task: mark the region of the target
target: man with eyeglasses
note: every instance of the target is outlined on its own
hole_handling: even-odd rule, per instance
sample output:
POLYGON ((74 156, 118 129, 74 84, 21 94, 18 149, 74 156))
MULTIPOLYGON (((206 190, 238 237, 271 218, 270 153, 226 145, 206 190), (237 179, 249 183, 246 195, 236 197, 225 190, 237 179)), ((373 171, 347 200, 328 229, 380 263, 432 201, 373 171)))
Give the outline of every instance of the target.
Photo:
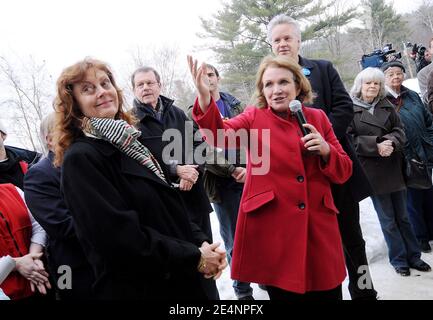
MULTIPOLYGON (((137 127, 142 133, 140 140, 152 153, 161 165, 165 175, 178 186, 191 219, 208 237, 209 242, 212 242, 212 234, 209 214, 213 211, 205 191, 199 167, 189 162, 192 150, 188 150, 186 141, 193 142, 193 127, 183 110, 174 105, 174 100, 161 95, 162 87, 160 75, 154 68, 145 66, 137 69, 131 76, 131 82, 135 98, 133 102, 133 113, 139 121, 137 127), (175 148, 181 148, 181 152, 175 149, 174 155, 181 155, 179 159, 164 162, 163 152, 168 143, 173 143, 175 148), (178 140, 163 141, 163 133, 169 129, 176 129, 179 134, 178 140), (181 144, 177 143, 180 139, 181 144)), ((215 300, 220 298, 214 280, 202 278, 203 287, 210 299, 215 300)), ((194 147, 199 145, 201 141, 196 143, 194 147)))

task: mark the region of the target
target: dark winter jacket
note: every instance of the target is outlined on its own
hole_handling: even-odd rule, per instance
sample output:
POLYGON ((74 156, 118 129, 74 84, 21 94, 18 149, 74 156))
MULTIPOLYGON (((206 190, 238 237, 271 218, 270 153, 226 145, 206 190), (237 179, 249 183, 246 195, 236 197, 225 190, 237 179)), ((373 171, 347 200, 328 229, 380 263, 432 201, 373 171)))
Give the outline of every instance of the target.
MULTIPOLYGON (((403 86, 401 88, 401 96, 403 100, 399 113, 401 119, 404 125, 407 141, 404 152, 407 158, 420 160, 426 163, 431 167, 433 167, 433 117, 424 106, 420 98, 417 93, 403 86)), ((389 94, 390 97, 393 97, 389 94)))
MULTIPOLYGON (((372 189, 370 184, 353 147, 353 145, 347 132, 348 127, 352 121, 354 116, 352 100, 347 92, 341 79, 331 62, 323 60, 310 60, 299 56, 299 64, 307 70, 306 75, 311 84, 315 97, 312 107, 322 109, 327 115, 332 125, 334 131, 340 143, 345 151, 353 162, 353 173, 348 182, 341 186, 333 186, 333 192, 339 192, 338 190, 342 188, 349 188, 355 201, 360 201, 372 194, 372 189)), ((343 214, 344 212, 343 208, 339 208, 343 214)), ((344 193, 341 189, 340 192, 344 193)))
POLYGON ((198 247, 205 241, 209 240, 190 219, 178 192, 172 187, 157 177, 151 170, 129 157, 107 142, 101 140, 84 137, 76 140, 66 152, 62 172, 62 185, 66 203, 74 219, 75 230, 85 253, 93 268, 96 279, 93 289, 98 299, 151 299, 175 300, 206 299, 200 283, 200 275, 196 269, 201 256, 198 247))
POLYGON ((375 195, 387 194, 405 189, 406 187, 403 175, 403 156, 402 152, 406 140, 402 124, 399 117, 392 104, 386 99, 381 99, 375 107, 373 115, 366 109, 358 105, 357 100, 354 100, 354 118, 348 132, 353 136, 355 149, 359 159, 368 177, 373 189, 375 195), (379 156, 377 144, 385 140, 390 140, 393 142, 394 152, 388 157, 379 156))
POLYGON ((58 278, 58 268, 63 265, 67 265, 72 268, 73 275, 72 280, 72 288, 68 290, 60 290, 59 293, 62 299, 83 299, 90 298, 91 289, 91 285, 94 281, 93 272, 85 256, 82 248, 77 238, 73 222, 72 216, 65 204, 61 192, 60 180, 61 174, 60 169, 53 166, 54 155, 51 151, 47 157, 42 159, 29 170, 24 179, 24 188, 26 203, 34 217, 47 233, 49 237, 49 240, 47 248, 49 256, 48 260, 50 271, 56 281, 58 278))
POLYGON ((26 167, 29 167, 38 162, 41 156, 39 153, 19 148, 9 146, 5 146, 6 154, 8 160, 5 162, 0 162, 0 183, 11 183, 23 190, 24 170, 23 165, 19 163, 23 161, 26 163, 26 167))
MULTIPOLYGON (((144 105, 135 98, 133 112, 135 116, 139 121, 137 127, 142 133, 140 140, 145 146, 149 148, 160 164, 164 164, 166 175, 168 174, 173 182, 177 182, 178 178, 175 174, 169 175, 169 165, 162 158, 164 148, 173 141, 172 137, 169 142, 161 140, 166 129, 178 129, 182 136, 182 145, 178 146, 178 141, 174 142, 177 148, 181 147, 182 152, 178 158, 176 159, 179 165, 188 164, 194 164, 194 160, 192 156, 194 149, 198 144, 193 145, 193 129, 192 122, 187 123, 188 119, 184 112, 173 104, 174 101, 163 96, 160 96, 163 106, 163 111, 161 121, 155 118, 151 105, 144 105)), ((202 173, 199 178, 190 191, 179 191, 190 213, 192 220, 211 238, 212 236, 209 215, 213 210, 204 190, 202 173)))
MULTIPOLYGON (((227 158, 225 150, 217 149, 212 146, 208 146, 207 162, 205 168, 204 177, 203 179, 206 192, 211 202, 215 203, 219 203, 222 201, 219 190, 222 188, 228 188, 243 189, 243 184, 236 182, 231 175, 237 166, 245 167, 245 162, 241 160, 242 150, 236 150, 236 163, 230 163, 227 158)), ((243 112, 244 107, 238 99, 226 92, 220 92, 220 97, 229 108, 229 118, 233 118, 243 112)), ((192 112, 193 106, 190 106, 188 113, 189 118, 192 119, 192 112)), ((194 121, 194 126, 195 130, 198 130, 198 125, 194 121)))
POLYGON ((29 168, 33 165, 37 163, 42 157, 42 154, 34 151, 32 151, 25 149, 20 148, 11 146, 5 146, 6 150, 8 150, 11 152, 15 153, 20 159, 25 161, 29 166, 29 168))

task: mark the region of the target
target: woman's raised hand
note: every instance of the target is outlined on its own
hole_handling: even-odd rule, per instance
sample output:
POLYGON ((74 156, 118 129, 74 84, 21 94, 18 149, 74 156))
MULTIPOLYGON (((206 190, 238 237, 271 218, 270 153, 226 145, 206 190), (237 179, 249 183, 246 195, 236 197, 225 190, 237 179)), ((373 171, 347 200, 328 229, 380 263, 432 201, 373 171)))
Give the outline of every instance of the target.
POLYGON ((193 56, 188 55, 187 58, 190 72, 192 76, 194 84, 198 92, 198 96, 199 104, 203 112, 206 112, 211 100, 211 96, 210 92, 209 81, 206 73, 207 69, 206 65, 204 62, 199 69, 197 60, 192 57, 193 56))

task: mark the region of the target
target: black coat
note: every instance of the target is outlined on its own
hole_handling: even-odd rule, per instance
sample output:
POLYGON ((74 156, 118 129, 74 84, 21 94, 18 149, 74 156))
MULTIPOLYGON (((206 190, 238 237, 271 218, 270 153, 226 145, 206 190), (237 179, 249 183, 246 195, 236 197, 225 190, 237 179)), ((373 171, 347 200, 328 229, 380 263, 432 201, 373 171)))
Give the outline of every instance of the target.
POLYGON ((29 167, 38 162, 41 156, 42 155, 36 152, 14 147, 9 146, 5 146, 6 155, 8 159, 6 162, 0 162, 0 183, 11 183, 23 190, 24 173, 20 165, 20 162, 23 161, 27 163, 29 167))
POLYGON ((306 69, 308 69, 310 74, 307 77, 311 84, 315 97, 314 101, 311 107, 322 109, 327 115, 333 127, 333 129, 341 145, 353 162, 353 173, 351 178, 343 186, 333 186, 334 193, 341 188, 349 188, 355 200, 360 201, 372 194, 372 189, 367 177, 357 157, 351 141, 350 137, 347 133, 347 129, 352 121, 354 116, 352 100, 347 92, 341 79, 331 62, 324 60, 310 60, 299 56, 299 64, 306 69))
POLYGON ((159 178, 150 170, 124 154, 105 141, 83 137, 74 142, 66 153, 62 170, 62 186, 67 205, 74 218, 75 230, 87 257, 94 270, 96 278, 94 289, 97 298, 108 299, 205 299, 206 297, 201 287, 197 267, 200 257, 199 247, 203 241, 210 241, 190 220, 178 192, 159 178))
POLYGON ((35 164, 42 158, 42 154, 39 153, 34 151, 29 150, 16 147, 9 146, 5 146, 6 149, 15 154, 22 160, 23 160, 28 163, 30 167, 35 164))
POLYGON ((388 194, 406 189, 406 186, 403 175, 403 156, 402 152, 406 139, 402 123, 392 104, 386 98, 379 101, 375 107, 373 115, 366 109, 359 105, 355 102, 354 110, 355 112, 354 120, 349 128, 349 132, 354 138, 356 152, 371 183, 375 195, 388 194), (379 155, 377 144, 385 140, 390 140, 393 142, 394 152, 388 157, 383 157, 379 155))
POLYGON ((58 274, 59 266, 66 265, 71 267, 73 273, 71 289, 59 291, 61 298, 85 299, 90 297, 91 289, 91 285, 94 281, 93 273, 75 233, 72 217, 64 202, 61 192, 60 181, 60 168, 56 168, 52 163, 54 157, 54 153, 49 153, 48 157, 44 158, 36 164, 31 167, 25 177, 24 184, 24 188, 26 203, 34 217, 47 233, 49 237, 48 246, 48 260, 50 272, 54 277, 57 283, 58 278, 62 273, 58 274))
MULTIPOLYGON (((144 105, 135 99, 133 112, 139 121, 137 127, 142 133, 140 140, 152 153, 157 159, 161 165, 164 163, 162 156, 163 149, 173 140, 163 142, 162 137, 166 129, 177 129, 182 135, 182 146, 177 145, 176 147, 181 147, 182 152, 180 158, 175 159, 179 165, 196 163, 192 157, 193 152, 196 146, 200 145, 201 141, 197 141, 193 144, 193 135, 196 131, 193 127, 193 122, 187 118, 186 114, 179 108, 173 105, 173 100, 160 96, 164 106, 162 116, 160 121, 153 116, 152 107, 148 105, 144 105), (189 139, 190 144, 185 143, 185 139, 189 139)), ((202 170, 199 170, 200 174, 199 178, 190 191, 179 191, 186 205, 192 219, 200 228, 204 232, 211 238, 212 236, 209 214, 213 211, 203 185, 202 170)), ((173 174, 170 178, 174 183, 179 178, 173 174)), ((164 171, 167 174, 169 170, 166 163, 164 171)))

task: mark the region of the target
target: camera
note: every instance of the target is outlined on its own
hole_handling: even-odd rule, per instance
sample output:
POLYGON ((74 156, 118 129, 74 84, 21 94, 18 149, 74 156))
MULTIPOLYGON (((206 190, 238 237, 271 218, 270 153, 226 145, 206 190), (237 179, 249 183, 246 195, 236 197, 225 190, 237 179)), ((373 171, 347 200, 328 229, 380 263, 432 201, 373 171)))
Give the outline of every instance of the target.
POLYGON ((412 48, 411 57, 416 58, 416 54, 417 55, 421 57, 423 57, 424 56, 427 49, 426 48, 426 47, 421 44, 417 45, 416 43, 414 44, 410 43, 412 42, 407 42, 406 45, 407 48, 412 48))
POLYGON ((363 70, 368 67, 373 67, 380 68, 383 63, 399 59, 402 57, 401 52, 397 52, 392 48, 392 44, 388 43, 381 49, 377 49, 372 52, 368 54, 363 55, 360 62, 363 70))
POLYGON ((427 48, 421 44, 417 45, 416 43, 413 44, 407 41, 406 46, 408 48, 412 48, 411 53, 409 54, 411 58, 415 61, 417 74, 422 68, 423 68, 429 64, 430 62, 426 59, 425 55, 427 48))

